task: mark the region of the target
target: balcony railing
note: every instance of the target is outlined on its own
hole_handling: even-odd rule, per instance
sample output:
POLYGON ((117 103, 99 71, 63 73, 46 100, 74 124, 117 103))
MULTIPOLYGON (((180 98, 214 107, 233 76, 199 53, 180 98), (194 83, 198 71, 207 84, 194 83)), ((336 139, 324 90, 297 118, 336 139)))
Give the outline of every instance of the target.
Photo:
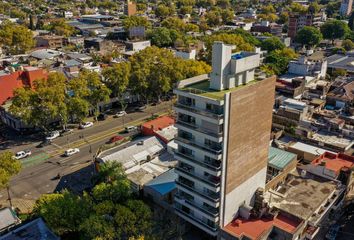
POLYGON ((208 117, 213 118, 219 120, 223 119, 223 114, 216 113, 209 111, 206 109, 200 109, 195 107, 195 106, 187 104, 188 103, 178 102, 175 105, 175 107, 183 109, 187 111, 191 112, 208 117))
POLYGON ((212 136, 216 138, 222 137, 223 135, 223 133, 222 132, 218 132, 207 130, 209 129, 202 128, 198 126, 194 123, 186 121, 180 118, 178 118, 176 123, 188 128, 192 129, 205 134, 212 136))
POLYGON ((176 182, 176 184, 185 188, 192 192, 193 192, 206 199, 212 202, 217 202, 221 199, 220 198, 219 194, 215 193, 205 192, 197 190, 194 186, 187 183, 183 181, 177 179, 175 182, 176 182))
POLYGON ((220 181, 219 177, 213 176, 208 177, 204 176, 197 175, 192 171, 186 168, 179 165, 177 165, 175 169, 189 176, 195 178, 193 179, 197 179, 200 181, 213 187, 219 187, 220 185, 220 181))
POLYGON ((187 139, 180 135, 179 137, 178 134, 175 138, 175 140, 182 142, 186 144, 188 144, 202 149, 202 150, 210 152, 211 154, 215 154, 218 155, 222 153, 222 149, 221 148, 219 149, 216 147, 208 145, 198 143, 195 141, 191 139, 187 139))
POLYGON ((179 152, 175 152, 176 155, 182 158, 187 159, 187 160, 200 166, 208 169, 214 171, 219 171, 221 170, 221 166, 220 164, 216 165, 217 164, 213 165, 213 164, 196 160, 193 156, 189 155, 179 152))
POLYGON ((183 201, 187 203, 193 207, 197 208, 198 210, 214 218, 218 217, 219 213, 218 209, 210 207, 209 209, 208 207, 201 205, 199 205, 192 200, 187 199, 180 195, 181 194, 177 194, 174 196, 178 199, 183 201))
POLYGON ((183 215, 188 218, 190 218, 197 222, 203 226, 214 232, 218 231, 217 230, 216 224, 215 223, 213 224, 209 224, 203 220, 196 217, 191 213, 188 213, 182 210, 181 207, 175 205, 175 207, 176 211, 177 211, 183 215))

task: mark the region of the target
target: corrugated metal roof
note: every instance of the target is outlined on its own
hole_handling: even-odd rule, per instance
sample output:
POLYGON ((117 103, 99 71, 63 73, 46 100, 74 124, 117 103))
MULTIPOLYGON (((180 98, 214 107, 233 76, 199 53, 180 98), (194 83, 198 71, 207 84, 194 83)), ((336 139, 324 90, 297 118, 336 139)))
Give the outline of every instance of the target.
POLYGON ((174 170, 175 169, 170 169, 170 170, 164 173, 152 180, 146 184, 144 185, 152 188, 156 191, 162 195, 164 195, 169 192, 170 192, 176 188, 175 180, 177 179, 177 175, 174 170))
POLYGON ((268 165, 274 168, 282 170, 283 169, 295 158, 296 158, 296 154, 291 153, 277 148, 271 147, 270 146, 268 157, 268 165))

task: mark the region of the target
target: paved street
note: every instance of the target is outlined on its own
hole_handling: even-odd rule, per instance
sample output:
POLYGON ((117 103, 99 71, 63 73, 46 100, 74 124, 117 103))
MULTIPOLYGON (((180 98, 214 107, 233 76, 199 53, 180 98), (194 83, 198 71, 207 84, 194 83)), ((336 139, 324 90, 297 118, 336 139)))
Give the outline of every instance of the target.
MULTIPOLYGON (((123 129, 123 118, 114 118, 110 117, 104 121, 96 122, 94 126, 83 130, 75 130, 72 134, 55 139, 52 145, 41 148, 35 148, 40 142, 33 142, 16 146, 10 148, 14 152, 25 149, 32 149, 32 156, 24 160, 24 169, 16 176, 11 181, 11 186, 10 193, 15 207, 19 207, 23 211, 29 210, 32 204, 42 193, 48 193, 65 188, 69 188, 74 191, 79 191, 89 186, 89 180, 93 172, 93 166, 92 164, 93 156, 100 146, 107 142, 109 138, 115 135, 123 129), (61 156, 66 149, 75 147, 80 149, 80 153, 74 155, 70 157, 65 157, 61 156), (55 178, 58 174, 62 175, 61 179, 55 178)), ((124 119, 124 126, 140 124, 145 119, 155 113, 160 113, 167 112, 171 107, 171 102, 164 102, 156 106, 149 107, 143 112, 135 112, 127 114, 124 119)), ((0 204, 8 204, 6 191, 0 191, 0 204)))

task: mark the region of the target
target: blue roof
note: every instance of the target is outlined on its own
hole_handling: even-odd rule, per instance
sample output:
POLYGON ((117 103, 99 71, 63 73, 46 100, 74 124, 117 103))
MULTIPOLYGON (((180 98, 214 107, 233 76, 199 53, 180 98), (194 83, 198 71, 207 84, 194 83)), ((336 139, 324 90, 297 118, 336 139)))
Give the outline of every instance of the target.
POLYGON ((283 169, 296 158, 296 154, 291 153, 277 148, 271 147, 270 146, 268 157, 268 165, 274 168, 282 170, 283 169))
POLYGON ((174 170, 175 169, 170 169, 170 170, 160 175, 146 184, 145 183, 145 187, 147 186, 153 189, 162 195, 164 195, 172 191, 176 188, 175 180, 177 179, 177 175, 174 170))

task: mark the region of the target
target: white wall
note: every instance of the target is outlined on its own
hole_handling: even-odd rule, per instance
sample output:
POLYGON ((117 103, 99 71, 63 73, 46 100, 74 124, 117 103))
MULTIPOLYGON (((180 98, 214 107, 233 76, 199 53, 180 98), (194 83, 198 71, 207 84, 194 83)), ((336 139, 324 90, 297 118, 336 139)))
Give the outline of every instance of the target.
POLYGON ((222 228, 223 227, 232 221, 237 215, 239 207, 244 203, 248 205, 253 205, 254 195, 257 189, 260 187, 264 188, 265 186, 267 168, 265 167, 251 178, 250 178, 232 191, 228 194, 226 194, 224 205, 224 219, 222 228))

